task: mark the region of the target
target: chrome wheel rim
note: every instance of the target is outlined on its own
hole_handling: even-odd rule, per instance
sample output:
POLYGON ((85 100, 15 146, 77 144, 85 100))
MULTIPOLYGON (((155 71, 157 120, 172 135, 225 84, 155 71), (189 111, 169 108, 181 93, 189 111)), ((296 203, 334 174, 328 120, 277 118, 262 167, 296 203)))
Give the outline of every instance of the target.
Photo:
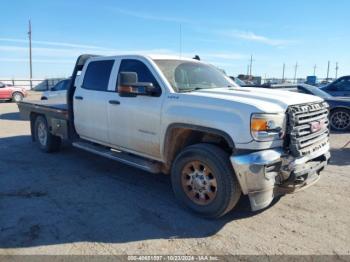
POLYGON ((215 176, 209 167, 205 164, 199 161, 191 161, 183 168, 181 180, 183 189, 187 196, 195 203, 199 205, 207 205, 211 203, 215 198, 217 194, 217 181, 215 176))
POLYGON ((14 99, 16 102, 20 102, 22 100, 22 96, 20 94, 16 94, 14 95, 14 99))
POLYGON ((345 130, 349 128, 350 126, 350 114, 344 111, 339 111, 334 113, 333 113, 331 117, 331 125, 336 129, 341 130, 345 130))
POLYGON ((38 139, 41 145, 45 146, 47 142, 47 130, 46 125, 42 122, 40 122, 37 129, 38 137, 38 139))

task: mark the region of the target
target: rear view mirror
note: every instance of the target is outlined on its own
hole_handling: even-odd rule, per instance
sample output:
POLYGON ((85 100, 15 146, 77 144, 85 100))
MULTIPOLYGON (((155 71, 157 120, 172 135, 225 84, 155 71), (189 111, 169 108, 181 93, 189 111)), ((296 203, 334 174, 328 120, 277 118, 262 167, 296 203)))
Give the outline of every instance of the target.
POLYGON ((129 96, 131 97, 139 95, 152 95, 154 92, 156 88, 154 87, 152 83, 144 82, 138 82, 138 76, 136 72, 120 72, 119 77, 118 91, 121 96, 129 96))

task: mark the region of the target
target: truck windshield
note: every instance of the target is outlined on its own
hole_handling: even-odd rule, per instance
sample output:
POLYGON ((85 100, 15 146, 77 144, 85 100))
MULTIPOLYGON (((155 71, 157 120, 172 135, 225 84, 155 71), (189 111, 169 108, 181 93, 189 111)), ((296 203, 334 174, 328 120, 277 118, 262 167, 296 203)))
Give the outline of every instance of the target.
POLYGON ((212 66, 203 63, 180 60, 154 60, 154 61, 172 86, 175 91, 180 92, 188 92, 201 89, 206 89, 228 87, 237 87, 237 85, 223 73, 219 70, 212 66))

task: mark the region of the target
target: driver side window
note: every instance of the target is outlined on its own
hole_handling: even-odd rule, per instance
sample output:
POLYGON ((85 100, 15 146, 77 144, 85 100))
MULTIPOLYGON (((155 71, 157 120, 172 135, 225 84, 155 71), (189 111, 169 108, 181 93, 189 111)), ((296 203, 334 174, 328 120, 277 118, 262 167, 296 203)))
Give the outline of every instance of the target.
POLYGON ((138 77, 138 82, 145 82, 152 83, 154 87, 158 90, 156 95, 154 96, 160 96, 161 92, 161 90, 160 86, 152 73, 146 65, 142 62, 138 60, 132 59, 123 59, 121 62, 119 69, 117 83, 119 83, 119 74, 122 72, 133 72, 137 73, 138 77))
POLYGON ((350 78, 345 78, 343 79, 334 85, 336 87, 337 91, 350 91, 350 78))
POLYGON ((57 91, 61 90, 61 89, 63 82, 62 81, 58 83, 53 87, 52 86, 51 91, 57 91))

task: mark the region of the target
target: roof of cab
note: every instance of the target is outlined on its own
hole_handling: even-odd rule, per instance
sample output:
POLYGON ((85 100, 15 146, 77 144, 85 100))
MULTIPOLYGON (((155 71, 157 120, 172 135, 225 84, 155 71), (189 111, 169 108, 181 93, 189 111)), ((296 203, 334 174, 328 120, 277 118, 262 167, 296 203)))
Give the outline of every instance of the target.
POLYGON ((112 59, 124 57, 142 57, 147 58, 153 60, 178 60, 185 61, 200 62, 200 61, 195 59, 177 56, 172 55, 154 54, 147 55, 141 54, 122 54, 124 55, 106 56, 96 56, 91 58, 91 60, 110 59, 112 59))

